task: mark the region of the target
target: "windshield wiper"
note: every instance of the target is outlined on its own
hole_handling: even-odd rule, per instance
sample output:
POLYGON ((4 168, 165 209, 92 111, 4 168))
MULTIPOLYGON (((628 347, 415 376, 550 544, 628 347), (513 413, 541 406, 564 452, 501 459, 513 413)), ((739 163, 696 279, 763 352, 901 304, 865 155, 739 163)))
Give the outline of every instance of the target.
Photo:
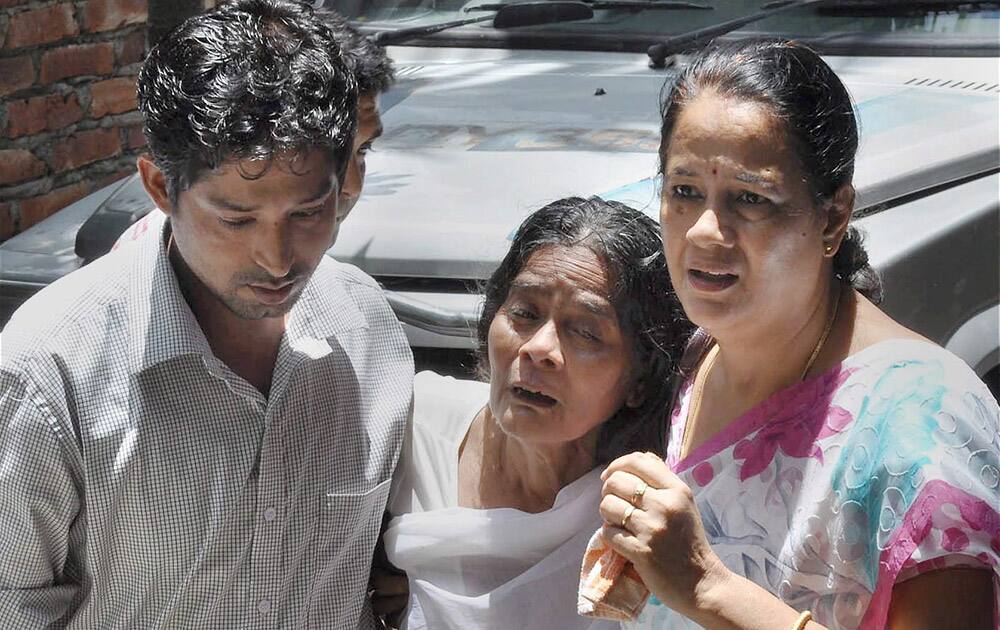
POLYGON ((664 67, 667 58, 674 54, 689 49, 693 44, 714 38, 737 29, 743 26, 766 18, 782 12, 830 1, 828 0, 781 0, 777 2, 772 2, 760 11, 707 27, 669 37, 649 47, 647 51, 651 67, 658 68, 664 67))
POLYGON ((374 32, 370 37, 373 41, 381 45, 399 44, 405 41, 426 36, 449 29, 476 23, 492 21, 492 28, 501 29, 589 19, 593 18, 593 10, 589 4, 576 0, 527 2, 499 5, 494 14, 422 26, 374 32))
MULTIPOLYGON (((595 10, 612 9, 639 10, 714 10, 714 6, 710 5, 684 1, 670 0, 578 0, 595 10)), ((466 12, 481 10, 497 10, 505 6, 513 6, 500 3, 491 3, 468 7, 462 10, 466 12)))
MULTIPOLYGON (((973 9, 979 11, 988 8, 1000 8, 1000 2, 995 1, 959 0, 829 0, 820 9, 825 13, 837 15, 867 15, 904 14, 916 12, 924 12, 937 9, 947 11, 952 11, 964 8, 973 9)), ((762 8, 781 4, 787 0, 778 0, 764 4, 762 8)))
POLYGON ((758 12, 707 27, 669 37, 662 41, 649 47, 647 53, 650 59, 650 66, 654 68, 663 68, 671 55, 690 49, 695 45, 725 34, 748 24, 764 19, 781 12, 819 4, 823 10, 842 14, 851 11, 901 11, 915 8, 924 10, 935 7, 954 9, 963 6, 977 7, 1000 6, 1000 2, 976 0, 774 0, 761 6, 758 12))

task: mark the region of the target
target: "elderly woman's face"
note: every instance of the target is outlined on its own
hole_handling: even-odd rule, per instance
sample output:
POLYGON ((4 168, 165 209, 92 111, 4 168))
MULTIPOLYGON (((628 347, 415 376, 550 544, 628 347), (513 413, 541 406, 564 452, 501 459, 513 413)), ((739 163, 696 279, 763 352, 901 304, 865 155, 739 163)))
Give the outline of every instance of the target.
POLYGON ((553 245, 540 248, 530 256, 512 283, 508 294, 490 326, 488 339, 491 376, 490 409, 502 428, 509 435, 532 443, 561 443, 583 437, 613 415, 627 399, 630 380, 630 350, 621 330, 615 310, 609 299, 610 285, 605 267, 600 258, 585 246, 566 247, 553 245))
POLYGON ((661 227, 671 280, 689 318, 718 337, 729 329, 773 330, 780 335, 782 321, 809 307, 811 297, 819 290, 823 260, 823 214, 816 211, 805 176, 781 121, 763 104, 722 97, 710 92, 701 95, 684 107, 676 122, 664 161, 664 176, 661 203, 661 227))

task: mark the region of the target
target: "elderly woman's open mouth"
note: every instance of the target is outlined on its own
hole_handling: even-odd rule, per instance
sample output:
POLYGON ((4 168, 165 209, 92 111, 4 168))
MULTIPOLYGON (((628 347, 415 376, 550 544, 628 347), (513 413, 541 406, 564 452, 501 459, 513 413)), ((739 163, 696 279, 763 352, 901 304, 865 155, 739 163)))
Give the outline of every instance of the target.
POLYGON ((512 391, 515 397, 522 401, 543 407, 549 407, 553 406, 558 402, 554 398, 540 391, 535 390, 526 386, 518 386, 516 385, 512 387, 512 391))
POLYGON ((715 272, 692 268, 688 270, 688 277, 693 287, 698 290, 705 291, 721 291, 728 288, 737 282, 739 276, 735 274, 715 271, 715 272))

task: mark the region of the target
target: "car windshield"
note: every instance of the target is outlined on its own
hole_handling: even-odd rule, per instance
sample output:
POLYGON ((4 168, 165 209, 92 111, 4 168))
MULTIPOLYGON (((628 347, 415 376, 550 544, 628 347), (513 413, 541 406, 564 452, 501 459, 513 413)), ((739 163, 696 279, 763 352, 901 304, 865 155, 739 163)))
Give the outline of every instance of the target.
MULTIPOLYGON (((959 54, 992 54, 997 50, 1000 30, 1000 11, 995 3, 970 3, 948 7, 926 3, 875 2, 846 0, 786 11, 747 25, 734 32, 734 36, 779 36, 799 39, 822 48, 850 47, 856 55, 867 45, 873 48, 872 52, 894 48, 893 54, 921 54, 920 49, 927 46, 944 47, 938 52, 959 54)), ((419 43, 432 41, 438 45, 529 46, 537 43, 547 47, 634 50, 662 38, 710 26, 756 12, 769 5, 763 0, 699 0, 689 3, 711 6, 710 10, 694 8, 656 8, 657 0, 649 0, 647 8, 639 6, 596 8, 592 19, 497 31, 487 22, 447 30, 419 43)), ((470 0, 464 3, 439 0, 318 0, 316 4, 323 4, 340 12, 368 30, 386 30, 447 22, 484 14, 481 10, 467 11, 471 7, 494 4, 497 0, 470 0)))

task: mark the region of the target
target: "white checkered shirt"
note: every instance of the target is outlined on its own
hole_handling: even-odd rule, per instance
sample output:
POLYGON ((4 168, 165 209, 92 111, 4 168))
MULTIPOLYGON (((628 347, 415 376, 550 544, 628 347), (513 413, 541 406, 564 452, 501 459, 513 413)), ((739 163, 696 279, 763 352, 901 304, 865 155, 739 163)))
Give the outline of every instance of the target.
POLYGON ((270 396, 266 398, 216 358, 180 292, 159 233, 113 253, 43 289, 16 313, 3 333, 0 372, 0 628, 341 628, 374 627, 365 593, 373 550, 411 404, 412 358, 403 333, 375 282, 355 268, 325 258, 292 310, 274 371, 270 396))

